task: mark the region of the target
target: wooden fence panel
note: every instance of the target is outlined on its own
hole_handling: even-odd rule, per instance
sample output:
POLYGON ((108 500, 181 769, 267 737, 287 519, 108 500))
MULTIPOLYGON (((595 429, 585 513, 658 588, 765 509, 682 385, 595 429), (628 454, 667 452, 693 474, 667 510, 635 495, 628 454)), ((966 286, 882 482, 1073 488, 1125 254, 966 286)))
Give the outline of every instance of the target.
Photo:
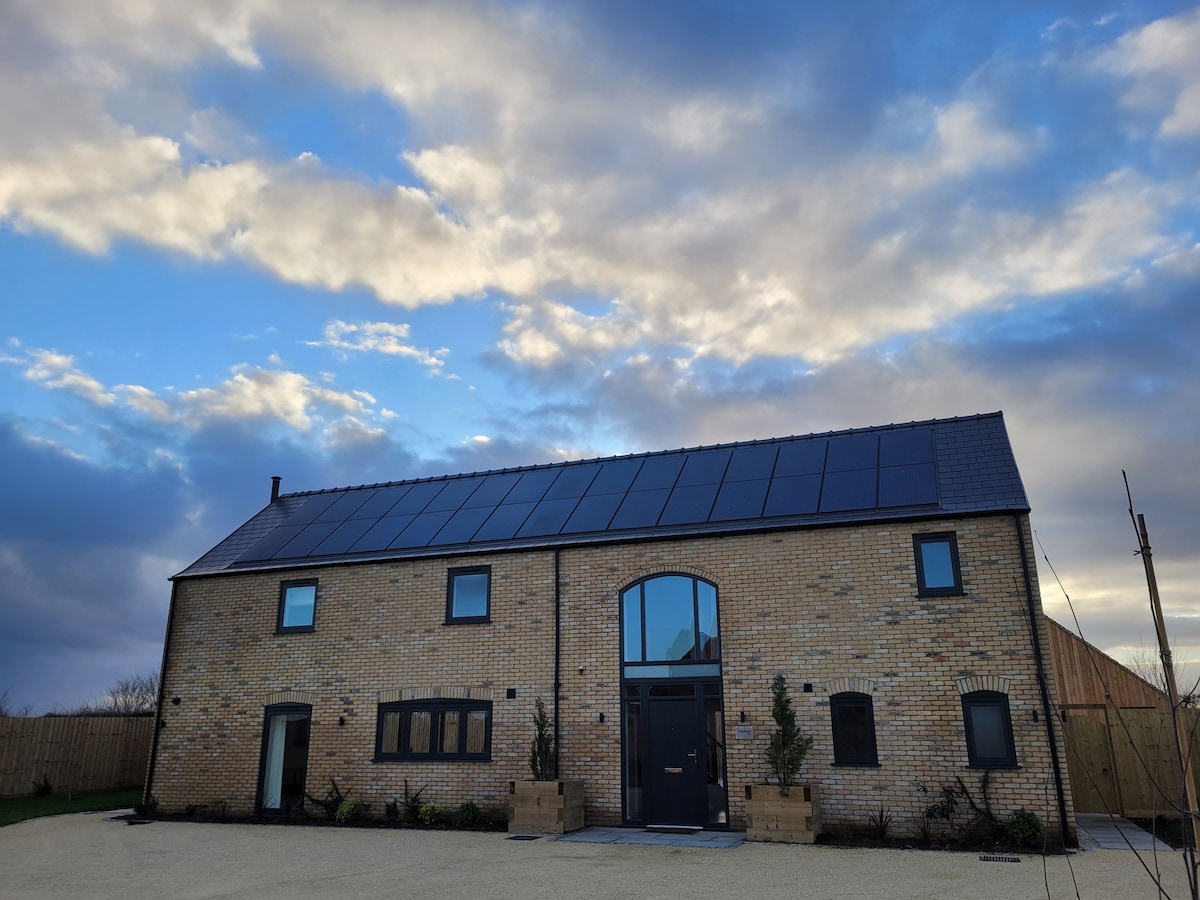
MULTIPOLYGON (((1099 720, 1095 708, 1070 708, 1064 727, 1073 801, 1077 812, 1113 813, 1130 817, 1147 818, 1155 815, 1178 816, 1183 794, 1175 739, 1169 716, 1159 709, 1133 708, 1106 710, 1107 724, 1099 720)), ((1189 733, 1194 783, 1200 783, 1200 710, 1183 710, 1181 724, 1189 733)))
POLYGON ((34 782, 48 777, 55 793, 94 791, 140 786, 144 781, 151 741, 153 717, 99 717, 57 716, 53 717, 0 719, 0 797, 32 794, 34 782))
POLYGON ((1082 813, 1101 813, 1119 810, 1121 805, 1114 762, 1112 758, 1109 727, 1105 721, 1089 714, 1070 714, 1063 724, 1074 811, 1082 813))

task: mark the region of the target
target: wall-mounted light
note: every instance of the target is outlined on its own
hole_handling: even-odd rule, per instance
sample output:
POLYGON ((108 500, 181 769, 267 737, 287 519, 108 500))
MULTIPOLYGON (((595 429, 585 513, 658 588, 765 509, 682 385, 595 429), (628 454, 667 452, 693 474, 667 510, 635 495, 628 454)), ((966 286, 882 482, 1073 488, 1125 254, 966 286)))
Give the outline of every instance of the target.
POLYGON ((339 716, 338 719, 338 726, 342 728, 345 724, 345 717, 343 716, 339 716))
POLYGON ((605 715, 602 711, 600 714, 599 712, 599 722, 604 724, 605 720, 605 715))
POLYGON ((747 714, 743 711, 739 713, 739 723, 745 724, 747 720, 747 714))
POLYGON ((583 674, 584 670, 584 664, 579 664, 578 669, 579 674, 583 674))
POLYGON ((181 699, 178 695, 172 698, 171 703, 176 706, 181 703, 181 699))
POLYGON ((1040 721, 1039 717, 1039 713, 1037 709, 1033 709, 1033 720, 1035 723, 1040 721))

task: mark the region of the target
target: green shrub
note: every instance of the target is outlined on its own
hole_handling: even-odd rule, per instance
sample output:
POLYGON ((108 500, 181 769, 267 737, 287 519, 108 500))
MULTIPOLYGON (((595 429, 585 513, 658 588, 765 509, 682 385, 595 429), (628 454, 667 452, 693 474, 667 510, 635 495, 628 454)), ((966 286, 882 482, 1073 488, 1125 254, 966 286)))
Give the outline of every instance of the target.
POLYGON ((400 803, 396 798, 385 802, 384 807, 385 818, 390 822, 398 822, 401 818, 401 808, 400 803))
POLYGON ((409 784, 406 778, 404 784, 404 793, 403 806, 406 818, 412 822, 421 822, 420 812, 423 805, 421 801, 421 795, 428 786, 428 784, 414 792, 410 792, 409 784))
POLYGON ((478 806, 474 802, 468 801, 455 808, 450 815, 450 823, 453 828, 462 829, 469 829, 478 826, 482 819, 482 815, 478 806))
POLYGON ((1044 842, 1044 827, 1039 817, 1026 809, 1021 808, 1012 812, 1004 822, 1004 830, 1007 837, 1015 846, 1024 849, 1040 849, 1044 842))
POLYGON ((420 822, 427 826, 432 826, 440 823, 444 817, 444 811, 440 806, 430 803, 421 806, 419 810, 418 817, 420 822))
POLYGON ((34 789, 34 795, 38 797, 45 797, 50 795, 53 790, 53 786, 48 777, 48 773, 44 773, 41 781, 33 781, 32 785, 34 789))
POLYGON ((361 798, 346 799, 340 804, 334 814, 334 819, 340 824, 347 824, 356 820, 364 816, 369 809, 369 805, 361 798))
POLYGON ((767 761, 783 795, 788 795, 790 786, 794 785, 800 768, 812 744, 812 739, 801 734, 796 722, 796 717, 786 680, 782 674, 777 674, 770 685, 773 701, 772 716, 778 728, 770 736, 767 754, 767 761))

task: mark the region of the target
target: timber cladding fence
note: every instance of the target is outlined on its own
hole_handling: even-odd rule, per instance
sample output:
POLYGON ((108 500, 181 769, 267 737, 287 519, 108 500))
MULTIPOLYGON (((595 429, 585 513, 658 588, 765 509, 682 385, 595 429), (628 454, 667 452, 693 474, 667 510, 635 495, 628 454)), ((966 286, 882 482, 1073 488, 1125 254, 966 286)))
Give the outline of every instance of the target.
POLYGON ((55 794, 137 787, 143 784, 147 768, 154 718, 150 716, 55 716, 34 718, 0 718, 0 797, 33 794, 33 782, 48 778, 55 794))
MULTIPOLYGON (((1064 726, 1073 803, 1076 812, 1110 813, 1137 818, 1147 818, 1157 815, 1177 817, 1183 804, 1183 792, 1175 739, 1169 716, 1159 709, 1135 708, 1119 709, 1097 705, 1062 706, 1067 714, 1064 726)), ((1194 781, 1200 784, 1200 710, 1181 709, 1180 724, 1188 733, 1194 781)))

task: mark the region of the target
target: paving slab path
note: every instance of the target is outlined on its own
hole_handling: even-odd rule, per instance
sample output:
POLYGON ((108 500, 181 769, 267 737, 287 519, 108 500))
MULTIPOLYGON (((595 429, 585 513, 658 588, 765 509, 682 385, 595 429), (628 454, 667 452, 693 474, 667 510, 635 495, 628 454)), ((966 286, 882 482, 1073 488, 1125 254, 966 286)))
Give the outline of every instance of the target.
MULTIPOLYGON (((979 854, 746 843, 726 849, 547 840, 514 841, 504 834, 297 826, 161 822, 132 826, 101 813, 39 819, 0 828, 0 896, 7 900, 74 897, 134 899, 143 898, 397 898, 636 898, 647 900, 690 898, 885 898, 895 900, 1076 898, 1091 900, 1154 900, 1160 894, 1131 851, 1098 850, 1044 858, 1030 855, 984 858, 979 854)), ((1178 854, 1158 856, 1164 885, 1170 897, 1187 897, 1186 876, 1178 854)))

